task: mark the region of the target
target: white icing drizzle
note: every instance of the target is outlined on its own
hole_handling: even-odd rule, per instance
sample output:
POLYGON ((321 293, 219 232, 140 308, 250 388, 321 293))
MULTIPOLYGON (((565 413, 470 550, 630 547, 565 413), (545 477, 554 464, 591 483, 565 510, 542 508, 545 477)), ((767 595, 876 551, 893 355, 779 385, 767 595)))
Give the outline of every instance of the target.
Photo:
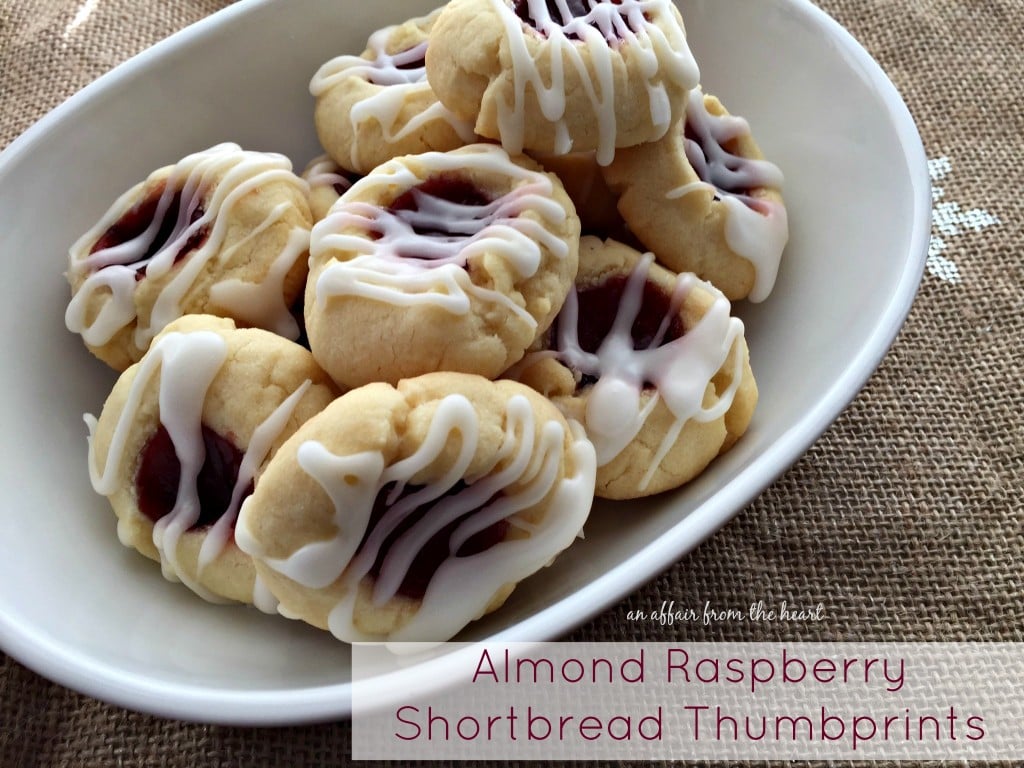
MULTIPOLYGON (((298 324, 284 300, 284 284, 288 274, 302 255, 308 253, 311 231, 301 228, 292 228, 285 246, 271 265, 264 279, 257 283, 234 278, 223 280, 210 288, 210 299, 212 303, 225 309, 230 316, 244 325, 264 328, 291 340, 299 339, 300 332, 298 324)), ((234 247, 239 247, 274 223, 276 219, 272 213, 261 225, 234 247)), ((281 202, 274 211, 282 214, 289 204, 281 202)))
MULTIPOLYGON (((537 428, 532 406, 521 394, 506 400, 504 440, 490 467, 471 477, 466 472, 478 449, 479 417, 466 396, 452 393, 438 404, 426 437, 415 453, 389 466, 377 451, 337 457, 319 442, 307 441, 298 448, 298 465, 318 482, 332 501, 337 535, 331 539, 307 544, 285 559, 264 559, 271 568, 310 588, 323 588, 342 578, 343 597, 328 615, 332 634, 345 641, 376 641, 445 640, 485 611, 486 605, 504 584, 514 583, 547 564, 578 535, 591 507, 596 466, 592 447, 577 424, 573 427, 571 458, 576 474, 558 479, 566 434, 561 423, 549 420, 537 428), (441 500, 386 547, 379 575, 373 580, 372 601, 379 607, 396 596, 416 556, 436 533, 463 516, 448 538, 449 555, 432 575, 418 610, 405 625, 385 637, 366 635, 353 622, 358 587, 380 557, 386 540, 410 515, 441 500), (473 556, 453 556, 468 538, 501 520, 530 535, 520 539, 506 539, 473 556), (424 486, 407 487, 416 474, 437 460, 453 439, 459 440, 459 454, 442 477, 424 486), (517 516, 552 493, 546 514, 532 524, 517 516), (375 499, 386 491, 387 509, 367 535, 375 499)), ((240 546, 258 556, 259 548, 244 527, 244 514, 237 535, 240 546)))
POLYGON ((544 118, 555 125, 558 138, 554 150, 557 155, 572 151, 572 142, 568 128, 565 71, 566 61, 579 77, 592 109, 598 132, 597 162, 606 166, 613 159, 617 136, 613 71, 613 58, 621 47, 639 57, 639 68, 645 76, 650 115, 658 139, 668 131, 672 116, 665 81, 672 82, 684 89, 695 88, 699 81, 699 70, 686 41, 682 27, 674 24, 663 29, 648 19, 656 15, 671 22, 670 0, 623 0, 614 3, 601 0, 586 0, 590 9, 586 15, 573 18, 565 3, 560 4, 560 19, 553 18, 545 0, 527 0, 532 26, 546 39, 549 46, 548 73, 542 74, 540 64, 531 57, 526 41, 527 23, 519 18, 508 0, 490 0, 504 24, 513 66, 514 96, 512 103, 504 101, 498 103, 499 131, 503 145, 513 153, 522 152, 526 125, 525 102, 527 90, 533 88, 544 118), (595 76, 590 77, 585 56, 589 57, 595 76))
POLYGON ((476 254, 493 253, 512 266, 515 274, 523 278, 534 275, 542 262, 543 248, 563 259, 569 254, 567 242, 548 231, 560 226, 567 216, 562 205, 552 198, 553 188, 549 176, 517 166, 499 146, 480 144, 447 153, 427 153, 417 157, 417 167, 424 168, 422 177, 401 161, 387 162, 356 183, 332 208, 329 214, 313 228, 310 250, 313 261, 339 251, 355 254, 352 258, 331 263, 319 275, 316 285, 316 300, 322 305, 329 297, 348 295, 370 298, 400 306, 431 303, 457 315, 469 312, 471 296, 482 302, 501 304, 535 327, 537 321, 503 292, 474 285, 464 265, 476 254), (518 183, 512 191, 484 206, 455 203, 414 190, 418 211, 392 211, 348 198, 392 194, 395 189, 414 189, 432 176, 445 173, 458 174, 489 173, 510 177, 518 183), (539 215, 541 222, 519 215, 529 209, 539 215), (451 235, 431 233, 436 231, 456 233, 451 235), (367 233, 378 233, 376 240, 367 233))
POLYGON ((326 154, 321 154, 309 162, 302 175, 309 185, 311 192, 319 188, 326 187, 334 189, 339 196, 349 189, 353 183, 335 161, 326 154))
MULTIPOLYGON (((172 441, 180 466, 178 489, 173 509, 153 526, 153 541, 159 553, 163 574, 169 580, 180 581, 205 599, 215 603, 224 601, 183 573, 177 558, 178 542, 182 533, 195 523, 201 513, 196 482, 205 457, 201 416, 207 390, 226 359, 227 345, 221 336, 213 332, 203 331, 189 334, 171 333, 161 338, 141 361, 115 428, 102 472, 97 468, 94 450, 95 418, 86 417, 89 428, 89 468, 94 491, 110 497, 125 481, 117 475, 123 460, 129 434, 134 426, 143 395, 153 378, 159 373, 158 401, 160 420, 172 441)), ((120 517, 118 527, 119 538, 127 546, 132 546, 126 517, 120 517)))
MULTIPOLYGON (((209 388, 227 359, 227 342, 212 330, 187 333, 169 333, 159 339, 141 361, 114 429, 103 470, 99 470, 94 444, 97 421, 91 414, 84 417, 89 429, 89 472, 94 491, 108 497, 133 480, 121 478, 118 471, 123 461, 130 433, 136 424, 141 403, 154 378, 159 375, 158 404, 160 422, 167 431, 180 465, 179 483, 175 503, 171 511, 153 525, 153 542, 159 553, 163 575, 170 581, 180 581, 206 600, 219 603, 226 601, 187 576, 178 559, 180 537, 195 525, 201 510, 197 481, 205 459, 205 449, 202 434, 202 412, 209 388)), ((198 567, 199 573, 221 554, 229 539, 242 497, 273 445, 279 438, 299 401, 313 383, 308 380, 278 406, 255 430, 244 454, 228 508, 209 530, 200 548, 198 567)), ((123 544, 133 547, 127 518, 120 517, 117 532, 123 544)), ((253 598, 265 608, 269 602, 256 583, 253 598)))
POLYGON ((199 573, 223 552, 231 536, 244 495, 250 484, 254 482, 256 474, 267 458, 273 445, 280 437, 299 402, 313 384, 308 378, 266 418, 253 432, 242 459, 228 508, 208 530, 201 546, 198 561, 199 573))
POLYGON ((646 489, 666 454, 671 450, 687 421, 707 422, 721 417, 729 410, 742 377, 743 360, 736 342, 743 334, 743 322, 730 315, 730 302, 716 290, 714 302, 697 324, 686 329, 683 335, 662 345, 664 337, 689 291, 702 283, 692 274, 678 275, 668 311, 648 349, 635 350, 631 329, 640 312, 653 254, 647 253, 638 262, 628 277, 611 330, 594 353, 583 351, 578 342, 578 327, 587 320, 579 317, 578 291, 571 290, 557 321, 558 337, 552 341, 553 349, 529 354, 515 370, 522 371, 544 358, 554 357, 579 375, 590 375, 597 379, 588 392, 583 427, 596 448, 598 467, 610 463, 640 432, 657 403, 662 401, 675 419, 672 427, 664 436, 639 486, 646 489), (705 409, 703 401, 707 385, 732 354, 732 382, 726 391, 719 393, 715 404, 705 409), (645 381, 653 385, 653 391, 645 389, 645 381))
MULTIPOLYGON (((233 207, 263 185, 280 182, 294 185, 304 197, 308 192, 307 184, 292 173, 290 160, 279 154, 243 151, 237 144, 224 143, 186 157, 170 169, 152 220, 142 234, 124 243, 89 253, 103 235, 138 203, 145 181, 122 195, 93 228, 71 246, 69 278, 74 282, 85 277, 66 310, 65 325, 95 347, 108 343, 119 331, 135 322, 134 342, 139 349, 146 349, 153 337, 167 324, 183 314, 182 301, 200 275, 230 258, 232 250, 223 248, 233 207), (145 270, 145 279, 160 279, 177 266, 177 272, 156 299, 148 322, 141 322, 135 300, 139 272, 145 270), (164 218, 180 192, 178 215, 165 242, 151 257, 145 257, 164 224, 164 218), (87 321, 89 305, 97 294, 105 297, 96 318, 87 321), (190 242, 202 238, 206 238, 176 266, 177 255, 190 242)), ((269 301, 270 288, 253 291, 248 297, 259 296, 258 304, 246 307, 244 320, 260 327, 294 330, 293 339, 299 334, 282 297, 269 301)), ((287 273, 304 250, 296 250, 301 238, 294 233, 271 266, 271 283, 287 273)), ((275 207, 256 230, 261 231, 279 221, 287 206, 275 207)), ((239 296, 232 288, 220 293, 232 305, 239 296)))
POLYGON ((257 574, 254 581, 253 598, 253 604, 257 609, 266 614, 274 615, 278 614, 279 602, 269 589, 262 578, 257 574))
MULTIPOLYGON (((467 144, 476 140, 472 124, 460 119, 434 97, 426 76, 425 56, 429 42, 425 40, 409 49, 392 54, 387 53, 390 39, 397 27, 391 26, 375 31, 368 40, 368 52, 372 57, 345 55, 333 58, 321 66, 311 80, 310 93, 318 98, 347 78, 359 78, 379 87, 373 94, 355 103, 351 108, 349 117, 353 136, 350 159, 353 169, 360 166, 359 125, 377 121, 387 142, 394 143, 422 130, 427 125, 436 121, 444 122, 467 144), (407 99, 420 97, 428 92, 433 100, 429 107, 403 123, 400 114, 407 99)), ((438 10, 422 21, 425 28, 429 28, 438 14, 438 10)))
POLYGON ((726 114, 713 116, 707 109, 701 89, 693 89, 688 98, 685 126, 697 139, 685 138, 686 157, 700 180, 678 187, 667 194, 667 199, 677 199, 698 190, 710 190, 727 208, 725 231, 726 243, 733 252, 751 262, 755 269, 755 282, 748 297, 753 302, 761 302, 770 294, 776 279, 782 253, 788 239, 788 218, 785 206, 775 200, 747 195, 744 191, 765 188, 780 189, 784 182, 783 174, 777 166, 767 160, 748 158, 731 153, 724 145, 738 138, 751 135, 749 124, 743 118, 726 114))

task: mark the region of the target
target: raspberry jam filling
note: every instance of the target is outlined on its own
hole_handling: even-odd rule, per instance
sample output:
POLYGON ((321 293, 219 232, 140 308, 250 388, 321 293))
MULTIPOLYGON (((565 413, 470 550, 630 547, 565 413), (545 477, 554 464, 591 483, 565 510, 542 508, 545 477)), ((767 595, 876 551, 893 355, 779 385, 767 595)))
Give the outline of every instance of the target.
MULTIPOLYGON (((558 7, 556 0, 545 0, 547 18, 563 25, 568 24, 572 19, 584 16, 591 11, 587 0, 567 0, 565 4, 569 14, 567 18, 558 7)), ((544 18, 536 19, 531 13, 529 0, 516 0, 514 7, 517 16, 521 19, 535 28, 537 24, 543 23, 544 18)))
MULTIPOLYGON (((422 599, 436 571, 449 557, 467 557, 486 551, 501 542, 506 535, 509 525, 507 521, 501 520, 468 537, 453 554, 449 542, 453 533, 460 524, 477 512, 473 510, 452 521, 431 536, 415 555, 398 590, 399 594, 412 599, 422 599)), ((434 508, 444 506, 445 500, 464 490, 468 486, 461 479, 440 497, 410 512, 389 534, 380 547, 370 575, 375 578, 379 575, 397 540, 406 532, 429 515, 434 508)), ((360 549, 386 513, 397 501, 422 489, 420 486, 407 486, 397 499, 387 499, 394 486, 391 482, 378 493, 360 549)))
MULTIPOLYGON (((408 190, 395 199, 388 211, 409 227, 416 236, 423 238, 457 240, 469 237, 485 227, 493 217, 492 199, 473 182, 456 173, 441 173, 430 177, 417 186, 408 190)), ((427 259, 432 257, 425 254, 402 253, 403 257, 427 259)))
POLYGON ((334 191, 340 196, 344 194, 350 187, 363 177, 359 174, 338 168, 336 171, 338 178, 331 186, 334 191))
MULTIPOLYGON (((581 350, 592 354, 596 353, 612 331, 620 310, 629 279, 623 275, 615 275, 598 284, 577 290, 578 312, 577 342, 581 350)), ((685 329, 671 296, 649 279, 643 282, 643 293, 639 309, 630 330, 633 350, 647 350, 665 345, 683 336, 685 329)), ((597 382, 599 371, 582 370, 577 392, 597 382)), ((551 336, 557 346, 559 336, 557 318, 551 336)), ((645 388, 653 386, 650 382, 644 382, 645 388)))
POLYGON ((382 50, 378 51, 371 70, 365 76, 367 81, 375 85, 384 86, 419 83, 426 81, 426 69, 425 60, 428 43, 424 42, 413 47, 394 54, 388 54, 382 50))
MULTIPOLYGON (((210 527, 228 510, 244 454, 230 441, 203 424, 202 431, 205 459, 196 481, 196 493, 200 506, 200 514, 190 530, 210 527)), ((143 448, 139 467, 135 479, 139 509, 147 518, 155 523, 173 511, 177 499, 181 470, 181 466, 171 438, 162 423, 143 448)), ((243 499, 253 492, 252 483, 244 492, 243 499)))
MULTIPOLYGON (((144 235, 159 214, 159 208, 166 191, 166 183, 161 183, 144 198, 135 204, 110 226, 91 249, 90 254, 116 247, 132 241, 144 235)), ((142 279, 152 258, 181 235, 189 226, 201 218, 205 212, 201 205, 197 205, 191 210, 182 211, 182 190, 176 190, 163 213, 156 231, 142 252, 131 251, 127 263, 141 263, 136 272, 137 279, 142 279)), ((203 244, 210 233, 208 227, 202 227, 192 234, 180 247, 174 257, 175 264, 203 244)))
MULTIPOLYGON (((684 124, 684 134, 687 157, 701 181, 710 184, 723 193, 743 197, 750 197, 754 188, 743 182, 748 178, 743 171, 748 163, 746 159, 732 152, 730 147, 719 145, 715 142, 714 151, 709 151, 709 144, 713 139, 701 136, 694 128, 688 119, 684 124), (716 164, 720 164, 722 168, 716 168, 716 164)), ((717 193, 713 199, 720 200, 717 193)))
MULTIPOLYGON (((577 19, 588 19, 585 23, 601 32, 609 43, 622 40, 623 25, 629 25, 624 9, 616 9, 611 13, 594 13, 595 9, 604 6, 623 6, 622 0, 564 0, 565 11, 560 7, 561 3, 557 0, 545 0, 544 9, 539 11, 532 9, 529 0, 514 0, 513 11, 526 24, 546 37, 554 28, 561 28, 569 39, 580 40, 580 35, 574 27, 578 26, 577 19)), ((539 4, 534 0, 535 7, 539 4)))

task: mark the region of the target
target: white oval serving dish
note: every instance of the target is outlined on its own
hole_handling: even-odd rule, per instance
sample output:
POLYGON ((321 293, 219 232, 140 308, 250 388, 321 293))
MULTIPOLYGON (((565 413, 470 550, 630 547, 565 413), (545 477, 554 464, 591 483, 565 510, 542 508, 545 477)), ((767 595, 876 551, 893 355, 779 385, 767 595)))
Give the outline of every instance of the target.
MULTIPOLYGON (((372 30, 431 10, 432 0, 373 3, 333 0, 243 0, 119 66, 52 112, 0 154, 0 248, 5 268, 5 300, 0 302, 5 366, 0 385, 0 488, 0 648, 44 676, 99 699, 163 716, 219 723, 286 724, 345 717, 350 709, 349 651, 324 633, 249 609, 209 605, 161 577, 158 567, 117 543, 113 513, 88 485, 84 412, 98 412, 114 378, 63 326, 66 251, 120 193, 158 167, 223 140, 289 155, 299 170, 317 153, 308 83, 319 64, 338 53, 358 53, 372 30)), ((906 317, 922 273, 929 238, 931 201, 925 156, 914 123, 891 82, 849 34, 807 0, 679 0, 706 88, 750 121, 765 152, 784 169, 792 234, 774 294, 762 305, 741 306, 762 398, 750 431, 735 448, 686 489, 632 505, 627 514, 598 504, 583 540, 547 570, 521 585, 505 607, 458 638, 554 639, 655 576, 734 516, 803 453, 844 408, 878 364, 906 317)))

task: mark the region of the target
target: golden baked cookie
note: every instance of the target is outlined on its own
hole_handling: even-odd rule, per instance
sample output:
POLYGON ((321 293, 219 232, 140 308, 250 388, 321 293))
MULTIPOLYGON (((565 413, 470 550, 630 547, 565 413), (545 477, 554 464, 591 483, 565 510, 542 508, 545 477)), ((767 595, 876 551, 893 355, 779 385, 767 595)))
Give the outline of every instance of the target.
POLYGON ((255 602, 264 610, 274 610, 275 604, 257 583, 252 562, 234 545, 233 532, 238 509, 276 449, 307 419, 324 409, 339 393, 306 349, 275 334, 258 329, 237 329, 231 320, 193 314, 172 322, 159 334, 142 360, 121 374, 96 421, 90 417, 89 469, 95 491, 109 498, 118 519, 118 534, 122 543, 161 563, 165 577, 185 584, 207 600, 255 602))
POLYGON ((501 606, 518 582, 546 566, 577 538, 592 506, 594 475, 593 446, 546 399, 514 381, 493 382, 471 374, 435 373, 399 382, 396 387, 378 382, 350 391, 305 424, 274 456, 253 495, 244 503, 235 533, 240 547, 254 557, 259 575, 280 602, 280 613, 332 631, 342 641, 445 641, 471 621, 501 606))
POLYGON ((662 137, 682 113, 686 92, 699 84, 699 71, 687 44, 682 19, 672 0, 499 0, 450 0, 435 23, 426 57, 427 77, 439 100, 459 116, 474 123, 477 134, 501 142, 512 154, 527 150, 557 154, 594 150, 601 165, 610 162, 616 147, 630 146, 662 137))
POLYGON ((471 124, 457 117, 438 101, 426 79, 425 60, 430 30, 439 13, 440 9, 429 15, 379 30, 369 37, 366 49, 361 56, 345 55, 333 58, 321 66, 311 81, 310 90, 315 99, 314 121, 322 146, 341 167, 362 174, 395 157, 429 151, 445 151, 478 141, 471 124))
POLYGON ((325 153, 309 161, 301 176, 309 186, 309 203, 314 223, 324 218, 329 210, 338 199, 360 176, 342 168, 325 153))
POLYGON ((507 375, 528 384, 550 398, 571 419, 581 422, 596 448, 598 465, 596 495, 614 500, 641 497, 677 487, 697 476, 717 455, 731 447, 747 429, 758 397, 740 320, 730 315, 730 305, 720 292, 690 274, 676 275, 654 263, 652 254, 642 254, 616 241, 585 237, 581 241, 580 270, 576 286, 544 341, 507 375))
POLYGON ((307 271, 309 234, 312 223, 305 182, 292 172, 291 162, 282 155, 245 151, 235 144, 220 144, 156 171, 117 200, 94 227, 72 246, 67 276, 73 294, 64 319, 69 330, 80 334, 92 353, 119 371, 140 359, 157 333, 172 320, 187 314, 204 313, 233 318, 241 325, 268 329, 290 338, 298 338, 298 327, 288 309, 302 292, 307 271))
POLYGON ((477 144, 449 152, 408 156, 385 163, 352 186, 313 230, 304 320, 315 359, 341 384, 349 388, 375 381, 389 382, 438 370, 459 371, 494 378, 517 360, 548 326, 568 294, 577 268, 579 221, 561 183, 526 157, 512 158, 497 145, 477 144))
POLYGON ((685 120, 657 142, 618 151, 612 163, 603 170, 607 182, 619 199, 618 208, 633 234, 669 268, 679 272, 692 272, 715 285, 731 300, 746 298, 756 302, 764 300, 773 288, 788 235, 788 218, 780 190, 784 179, 778 167, 764 159, 746 120, 729 114, 716 97, 694 90, 689 97, 685 120))

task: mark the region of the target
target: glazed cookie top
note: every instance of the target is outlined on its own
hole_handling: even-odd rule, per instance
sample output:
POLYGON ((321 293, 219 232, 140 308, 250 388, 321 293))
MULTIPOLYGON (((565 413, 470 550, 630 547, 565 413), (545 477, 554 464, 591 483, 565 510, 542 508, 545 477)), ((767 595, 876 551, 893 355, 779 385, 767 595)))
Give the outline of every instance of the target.
POLYGON ((335 161, 325 154, 321 154, 311 160, 307 165, 302 174, 302 178, 309 184, 311 190, 329 186, 339 198, 360 176, 342 169, 335 161))
POLYGON ((763 301, 773 289, 779 266, 780 258, 788 238, 788 224, 785 206, 777 195, 755 194, 760 190, 780 190, 784 182, 783 174, 776 165, 764 159, 752 143, 750 126, 744 118, 729 114, 716 98, 696 89, 689 94, 685 119, 684 136, 685 155, 697 178, 670 191, 667 198, 677 199, 698 190, 712 189, 715 201, 719 201, 728 208, 725 230, 726 242, 735 253, 751 262, 755 270, 755 281, 748 298, 755 302, 763 301))
POLYGON ((553 179, 523 157, 516 163, 498 146, 480 144, 447 153, 428 153, 386 163, 358 182, 313 230, 310 252, 314 261, 339 253, 353 254, 351 259, 336 261, 321 272, 315 286, 318 303, 333 295, 361 295, 400 305, 424 302, 439 305, 456 314, 468 312, 470 295, 504 305, 521 316, 527 312, 503 293, 471 283, 466 267, 471 260, 484 254, 494 254, 518 279, 532 276, 540 267, 546 252, 565 260, 572 251, 566 235, 572 231, 565 205, 554 199, 553 179), (493 198, 491 174, 513 182, 508 190, 493 198))
POLYGON ((314 222, 321 220, 327 213, 340 196, 345 193, 360 176, 343 169, 325 153, 312 159, 303 171, 302 176, 309 186, 309 200, 314 222))
POLYGON ((347 393, 296 433, 271 464, 257 492, 243 507, 238 530, 239 545, 275 572, 310 590, 328 590, 329 629, 342 640, 442 641, 485 612, 496 594, 545 565, 578 536, 592 503, 594 477, 593 448, 550 403, 526 387, 510 381, 493 382, 468 374, 436 373, 401 381, 397 387, 375 383, 347 393), (383 611, 402 603, 388 632, 369 633, 359 628, 360 591, 370 587, 368 610, 383 611))
MULTIPOLYGON (((237 329, 231 320, 192 314, 172 322, 156 338, 144 358, 121 375, 98 420, 86 415, 89 432, 89 469, 93 490, 114 500, 120 495, 153 524, 153 540, 167 578, 181 581, 202 597, 217 602, 218 598, 179 563, 179 540, 188 531, 201 530, 205 536, 199 556, 199 572, 218 557, 231 539, 238 511, 269 456, 303 421, 327 405, 338 394, 326 375, 319 370, 308 351, 281 337, 259 329, 237 329)), ((130 547, 130 518, 119 509, 119 536, 130 547)))
MULTIPOLYGON (((489 87, 479 95, 484 112, 488 101, 496 101, 497 135, 484 134, 499 140, 512 153, 529 149, 564 154, 574 150, 596 150, 599 164, 610 163, 616 146, 624 146, 618 135, 622 105, 639 101, 639 93, 616 92, 616 87, 641 89, 647 99, 649 134, 627 144, 658 138, 666 133, 677 114, 672 101, 699 83, 699 70, 687 44, 681 17, 671 0, 456 0, 447 6, 453 40, 462 26, 482 39, 456 38, 461 46, 491 45, 473 16, 496 15, 501 36, 494 53, 458 55, 457 72, 472 75, 466 82, 483 77, 493 78, 489 87), (527 139, 529 119, 541 119, 554 125, 555 137, 552 147, 534 146, 527 139), (626 57, 633 57, 629 69, 638 75, 623 81, 621 71, 626 57), (539 114, 533 114, 527 102, 539 102, 539 114), (570 121, 583 121, 580 130, 570 130, 570 121)), ((428 72, 442 101, 448 99, 441 81, 459 91, 461 78, 428 57, 428 72)))
POLYGON ((237 144, 224 143, 186 157, 173 166, 163 167, 120 197, 93 228, 71 246, 68 276, 74 294, 65 314, 68 329, 80 334, 90 347, 102 347, 125 329, 131 329, 135 347, 143 352, 162 327, 183 314, 188 295, 196 284, 210 280, 218 265, 229 260, 248 240, 278 223, 294 223, 280 251, 269 255, 270 268, 260 281, 251 282, 235 271, 208 286, 209 301, 236 319, 295 339, 298 329, 283 296, 284 281, 308 247, 310 225, 305 182, 292 173, 291 161, 279 154, 244 151, 237 144), (253 221, 248 205, 252 195, 271 185, 284 185, 285 195, 270 202, 253 221), (135 298, 143 286, 160 285, 151 307, 141 308, 135 298), (251 232, 240 237, 236 227, 248 226, 251 232))
POLYGON ((583 427, 596 447, 598 466, 612 462, 637 435, 655 406, 662 401, 674 417, 674 426, 666 432, 639 486, 644 489, 688 420, 709 421, 722 417, 731 407, 735 391, 742 380, 743 356, 733 353, 735 342, 743 337, 743 322, 730 315, 731 305, 718 291, 689 273, 676 276, 655 264, 653 253, 641 254, 617 242, 585 237, 581 239, 581 276, 552 328, 546 349, 529 353, 509 374, 535 385, 538 372, 530 369, 553 359, 569 370, 572 376, 554 375, 540 387, 550 397, 587 393, 583 427), (704 401, 708 384, 731 357, 734 368, 729 389, 709 405, 704 401))
POLYGON ((313 352, 327 371, 345 386, 398 379, 441 369, 477 373, 492 379, 517 360, 550 323, 563 302, 577 268, 579 220, 559 180, 525 157, 512 158, 498 145, 478 144, 445 153, 432 153, 396 158, 357 182, 313 229, 309 280, 306 298, 306 323, 313 352))
MULTIPOLYGON (((478 140, 471 124, 457 117, 435 98, 427 79, 425 62, 429 32, 441 9, 427 16, 380 29, 372 34, 362 56, 344 55, 333 58, 322 65, 311 80, 310 91, 315 98, 322 99, 333 89, 343 87, 355 89, 353 100, 346 103, 347 117, 353 129, 347 158, 335 155, 335 159, 354 170, 369 171, 358 132, 358 125, 373 123, 380 127, 383 140, 389 144, 397 144, 408 138, 422 134, 433 122, 442 123, 450 130, 445 133, 446 141, 457 140, 464 145, 478 140), (403 108, 410 101, 424 107, 408 120, 403 108), (355 86, 360 80, 364 87, 355 86)), ((426 148, 441 149, 454 148, 457 144, 445 147, 435 146, 426 148)), ((378 156, 375 152, 367 150, 366 157, 378 156)), ((391 152, 390 158, 405 153, 391 152)), ((377 162, 389 159, 386 155, 377 162)))

